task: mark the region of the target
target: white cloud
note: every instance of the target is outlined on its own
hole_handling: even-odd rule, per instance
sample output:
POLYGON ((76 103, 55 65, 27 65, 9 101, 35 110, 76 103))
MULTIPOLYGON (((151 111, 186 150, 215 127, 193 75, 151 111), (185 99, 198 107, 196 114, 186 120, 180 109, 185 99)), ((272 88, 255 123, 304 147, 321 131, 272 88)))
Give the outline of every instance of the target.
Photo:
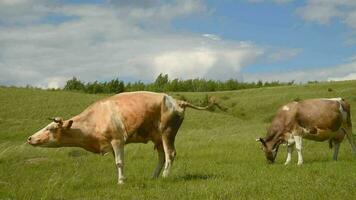
POLYGON ((259 56, 263 54, 263 50, 251 44, 241 43, 236 43, 229 46, 218 47, 216 46, 208 46, 206 47, 188 50, 181 50, 164 53, 155 57, 154 59, 154 63, 156 74, 162 73, 166 73, 170 76, 182 78, 194 78, 198 77, 205 78, 210 78, 224 80, 222 79, 234 78, 238 77, 240 72, 241 68, 256 60, 259 56))
POLYGON ((301 53, 302 51, 302 49, 297 48, 295 49, 284 49, 274 52, 269 55, 269 58, 273 61, 277 61, 288 60, 295 57, 301 53))
POLYGON ((254 81, 258 80, 269 81, 276 81, 278 80, 284 82, 294 81, 299 82, 304 82, 318 80, 316 81, 347 80, 352 80, 356 79, 355 74, 356 76, 356 60, 348 63, 336 66, 324 68, 311 69, 299 70, 280 72, 271 73, 257 74, 244 74, 243 78, 246 81, 254 81))
POLYGON ((347 14, 347 15, 345 19, 346 24, 354 29, 356 29, 356 6, 355 4, 355 9, 347 14))
POLYGON ((322 25, 326 25, 330 24, 330 22, 334 21, 339 22, 344 24, 351 29, 351 34, 346 35, 345 44, 348 45, 354 45, 356 40, 355 38, 356 30, 356 0, 307 0, 304 6, 297 8, 296 13, 303 19, 308 22, 316 23, 322 25))
POLYGON ((50 7, 55 6, 56 6, 55 1, 39 0, 0 0, 0 22, 6 24, 24 24, 30 22, 32 22, 49 13, 50 11, 50 7))
POLYGON ((212 34, 203 34, 203 36, 213 40, 221 40, 221 39, 218 35, 212 34))
POLYGON ((248 0, 248 2, 255 3, 270 2, 278 3, 279 4, 283 4, 292 2, 295 0, 248 0))
POLYGON ((274 2, 279 3, 289 3, 295 1, 293 0, 273 0, 274 2))
POLYGON ((321 24, 327 24, 333 19, 339 19, 344 22, 350 27, 355 28, 356 26, 356 19, 355 15, 356 9, 356 1, 352 0, 308 0, 305 6, 298 8, 297 12, 304 20, 321 24))
POLYGON ((351 73, 346 75, 347 76, 339 77, 331 77, 327 79, 330 81, 337 81, 352 80, 356 80, 356 71, 355 73, 351 73))
POLYGON ((354 55, 350 57, 344 60, 347 62, 356 62, 356 55, 354 55))
MULTIPOLYGON (((220 79, 237 78, 242 67, 257 61, 259 57, 265 54, 265 49, 251 42, 237 42, 225 40, 213 34, 200 35, 191 33, 172 32, 168 27, 170 20, 174 18, 208 11, 202 1, 185 0, 171 3, 155 3, 155 1, 146 1, 147 5, 131 3, 127 1, 116 1, 111 4, 101 5, 80 4, 76 5, 61 5, 46 7, 46 3, 36 4, 40 7, 47 8, 46 12, 60 16, 74 16, 70 20, 59 23, 34 23, 22 18, 20 14, 14 14, 10 17, 0 12, 0 16, 13 19, 20 24, 0 27, 0 84, 13 85, 24 85, 29 84, 41 87, 58 87, 63 86, 65 80, 75 76, 84 81, 106 80, 118 77, 131 80, 152 80, 160 73, 168 73, 171 77, 190 78, 200 77, 220 79), (124 7, 117 4, 126 3, 124 7)), ((33 15, 37 21, 41 21, 43 13, 32 10, 30 4, 25 1, 19 1, 18 6, 30 9, 28 15, 33 15)), ((12 7, 8 7, 8 13, 15 12, 17 8, 15 2, 12 7)))
MULTIPOLYGON (((231 41, 210 33, 200 34, 172 31, 169 23, 176 18, 199 14, 208 14, 209 10, 202 1, 189 0, 165 1, 155 0, 133 1, 126 0, 112 1, 105 5, 83 4, 58 4, 59 1, 32 0, 0 1, 0 18, 12 22, 0 27, 0 84, 11 85, 24 85, 29 84, 39 87, 62 87, 67 79, 75 76, 84 81, 107 80, 118 77, 122 79, 151 81, 160 73, 167 73, 172 78, 206 78, 217 79, 242 78, 241 71, 246 66, 257 63, 264 59, 271 62, 278 62, 288 60, 298 56, 302 50, 298 48, 287 49, 283 48, 264 47, 249 41, 231 41), (73 17, 63 22, 49 23, 41 21, 48 14, 52 15, 73 17), (24 12, 16 12, 18 8, 24 12)), ((272 74, 245 74, 243 79, 247 81, 266 80, 304 81, 311 80, 328 80, 328 78, 342 78, 354 73, 350 67, 336 72, 330 69, 326 72, 312 71, 300 71, 272 74)), ((353 23, 353 18, 350 13, 349 23, 353 23)), ((280 3, 290 1, 274 0, 280 3)))

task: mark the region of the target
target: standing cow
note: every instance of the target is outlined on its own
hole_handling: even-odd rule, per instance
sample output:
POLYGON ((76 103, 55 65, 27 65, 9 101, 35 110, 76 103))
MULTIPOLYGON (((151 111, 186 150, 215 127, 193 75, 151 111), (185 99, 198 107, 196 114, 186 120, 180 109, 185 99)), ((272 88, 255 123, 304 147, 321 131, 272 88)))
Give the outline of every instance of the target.
POLYGON ((322 141, 329 140, 329 145, 331 149, 334 145, 334 152, 333 159, 337 160, 340 144, 343 140, 345 135, 350 143, 354 154, 356 155, 356 146, 352 138, 352 126, 350 112, 350 106, 346 101, 341 98, 334 98, 330 99, 312 99, 299 102, 292 102, 281 107, 277 112, 268 130, 266 138, 260 138, 256 140, 261 142, 267 159, 270 163, 274 163, 278 150, 280 144, 285 143, 287 144, 287 158, 285 164, 289 164, 291 160, 291 156, 294 143, 298 154, 298 165, 303 164, 302 149, 302 139, 304 138, 316 141, 322 141))
POLYGON ((28 138, 28 143, 34 146, 45 147, 80 147, 92 152, 104 154, 109 152, 113 152, 118 170, 118 184, 124 183, 124 145, 130 143, 147 143, 149 140, 153 142, 158 152, 158 164, 153 174, 153 177, 158 177, 164 165, 163 177, 168 176, 171 167, 176 154, 174 142, 177 132, 184 118, 185 107, 201 110, 207 109, 217 103, 213 103, 206 107, 201 107, 195 106, 185 101, 177 100, 166 94, 149 92, 131 92, 129 93, 122 93, 99 101, 91 105, 80 114, 68 120, 64 121, 60 118, 55 118, 52 123, 28 138))

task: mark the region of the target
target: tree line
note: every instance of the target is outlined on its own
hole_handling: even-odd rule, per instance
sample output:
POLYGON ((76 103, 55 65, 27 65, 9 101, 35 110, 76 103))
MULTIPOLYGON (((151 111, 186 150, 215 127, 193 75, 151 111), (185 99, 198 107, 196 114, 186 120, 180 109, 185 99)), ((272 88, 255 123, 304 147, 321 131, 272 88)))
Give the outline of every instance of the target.
POLYGON ((237 90, 254 88, 269 87, 289 85, 293 85, 295 81, 287 82, 278 82, 280 81, 264 82, 260 81, 256 82, 242 82, 235 79, 230 79, 225 81, 213 80, 199 79, 201 78, 183 80, 181 79, 174 79, 170 80, 167 74, 159 74, 153 83, 145 83, 141 81, 125 83, 117 78, 110 81, 102 82, 95 81, 86 83, 82 81, 75 77, 67 81, 65 87, 64 85, 64 90, 79 91, 95 94, 98 93, 117 93, 133 91, 142 91, 165 92, 207 92, 218 91, 237 90))

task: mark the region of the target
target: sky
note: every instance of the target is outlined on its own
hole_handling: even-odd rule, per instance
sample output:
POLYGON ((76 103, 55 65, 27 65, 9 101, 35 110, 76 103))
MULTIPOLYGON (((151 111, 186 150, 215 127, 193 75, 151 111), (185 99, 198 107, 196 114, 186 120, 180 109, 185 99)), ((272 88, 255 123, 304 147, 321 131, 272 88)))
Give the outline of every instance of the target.
POLYGON ((30 85, 43 88, 54 88, 63 87, 66 81, 74 76, 84 81, 106 81, 117 78, 126 82, 133 81, 152 82, 160 73, 168 74, 171 79, 176 78, 183 79, 200 78, 220 80, 235 79, 248 82, 255 81, 293 81, 298 82, 351 80, 356 78, 356 0, 350 0, 136 0, 0 0, 0 85, 8 85, 21 86, 30 85))

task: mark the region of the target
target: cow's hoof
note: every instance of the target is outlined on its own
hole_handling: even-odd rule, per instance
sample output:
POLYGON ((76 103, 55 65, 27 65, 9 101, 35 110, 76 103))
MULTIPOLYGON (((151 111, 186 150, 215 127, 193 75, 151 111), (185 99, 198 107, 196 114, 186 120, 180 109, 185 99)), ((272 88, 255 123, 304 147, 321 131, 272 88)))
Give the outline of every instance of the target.
POLYGON ((285 162, 284 165, 289 165, 290 162, 285 162))
POLYGON ((124 184, 124 183, 126 179, 127 178, 123 177, 119 179, 117 184, 120 185, 124 184))
POLYGON ((303 162, 298 162, 297 164, 298 166, 302 166, 303 164, 303 162))
POLYGON ((162 175, 163 178, 167 178, 169 176, 169 172, 164 171, 162 175))

